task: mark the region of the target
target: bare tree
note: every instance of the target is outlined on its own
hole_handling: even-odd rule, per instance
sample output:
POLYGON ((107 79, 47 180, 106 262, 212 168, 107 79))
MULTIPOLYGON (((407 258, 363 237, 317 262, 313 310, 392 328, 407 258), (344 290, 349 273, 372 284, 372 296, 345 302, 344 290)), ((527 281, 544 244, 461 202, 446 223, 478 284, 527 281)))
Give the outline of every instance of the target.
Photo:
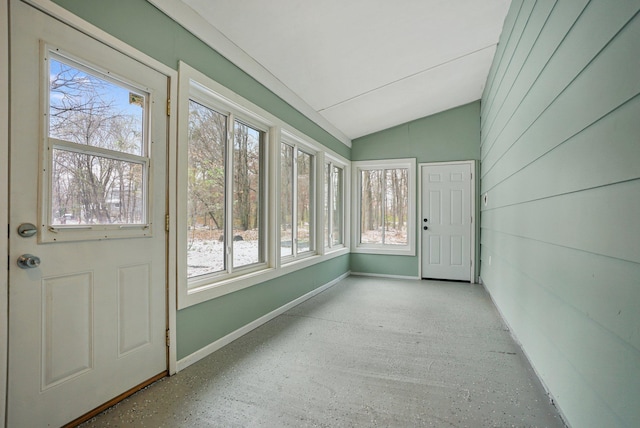
MULTIPOLYGON (((140 202, 132 200, 141 190, 142 176, 141 165, 120 160, 104 155, 92 154, 91 150, 78 152, 68 146, 54 147, 53 154, 52 214, 61 223, 66 222, 66 216, 70 215, 82 223, 105 223, 141 221, 140 202)), ((98 147, 119 152, 135 153, 141 149, 141 119, 117 109, 112 92, 115 85, 64 63, 51 60, 57 67, 50 80, 49 136, 56 139, 86 146, 98 147)))
POLYGON ((192 101, 191 100, 189 118, 188 177, 188 205, 193 219, 207 224, 207 215, 211 220, 215 228, 220 230, 224 229, 225 170, 226 120, 226 116, 192 101))

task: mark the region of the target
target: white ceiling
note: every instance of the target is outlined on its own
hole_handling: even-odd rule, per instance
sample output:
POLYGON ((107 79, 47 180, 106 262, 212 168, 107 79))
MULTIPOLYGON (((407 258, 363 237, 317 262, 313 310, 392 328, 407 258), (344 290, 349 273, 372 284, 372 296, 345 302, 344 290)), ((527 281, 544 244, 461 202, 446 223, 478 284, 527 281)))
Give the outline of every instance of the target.
POLYGON ((352 139, 480 99, 510 0, 315 0, 149 0, 158 7, 330 132, 347 144, 352 139))

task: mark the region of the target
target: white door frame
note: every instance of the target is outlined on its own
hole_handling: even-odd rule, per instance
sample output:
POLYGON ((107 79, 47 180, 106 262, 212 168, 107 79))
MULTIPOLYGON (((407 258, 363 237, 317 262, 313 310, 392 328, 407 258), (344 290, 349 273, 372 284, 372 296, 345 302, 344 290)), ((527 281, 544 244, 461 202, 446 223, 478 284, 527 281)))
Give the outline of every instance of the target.
POLYGON ((477 283, 477 279, 475 274, 476 258, 476 228, 477 230, 476 217, 476 161, 472 160, 466 161, 435 162, 425 163, 418 163, 419 172, 418 183, 418 204, 417 208, 418 212, 417 223, 417 233, 419 234, 418 251, 419 273, 419 278, 422 278, 422 242, 424 235, 421 231, 422 229, 422 198, 423 194, 422 183, 422 175, 423 167, 427 166, 435 166, 458 165, 462 164, 469 165, 471 170, 470 191, 471 228, 470 255, 471 264, 470 269, 470 277, 473 283, 477 283))
POLYGON ((2 34, 0 46, 0 180, 0 260, 4 267, 3 272, 0 276, 0 426, 4 426, 6 413, 7 364, 8 324, 8 264, 4 266, 5 260, 8 260, 8 234, 4 232, 4 226, 8 224, 8 208, 9 202, 8 185, 9 177, 8 173, 9 161, 8 141, 9 135, 9 80, 8 76, 9 64, 9 38, 8 15, 8 0, 1 0, 0 5, 0 30, 2 34))
MULTIPOLYGON (((167 142, 168 146, 167 185, 167 207, 155 207, 164 210, 170 219, 167 246, 167 270, 166 274, 167 288, 167 306, 166 313, 169 332, 168 361, 168 371, 170 375, 176 372, 177 351, 176 342, 176 228, 176 184, 177 114, 173 111, 168 119, 167 142)), ((177 71, 128 45, 106 32, 87 22, 49 0, 21 0, 77 30, 134 59, 168 77, 169 84, 168 95, 170 99, 177 100, 177 89, 178 75, 177 71)), ((5 303, 8 297, 6 279, 8 275, 4 275, 0 287, 0 306, 0 317, 0 339, 6 343, 7 337, 6 325, 7 319, 7 309, 5 303)), ((4 367, 0 380, 3 392, 1 421, 0 425, 4 423, 6 396, 6 346, 2 346, 3 352, 0 356, 0 367, 4 367)), ((5 178, 8 162, 6 154, 8 135, 3 132, 0 136, 0 167, 2 182, 6 182, 5 178)), ((4 68, 7 63, 4 52, 8 52, 8 41, 2 44, 2 68, 0 75, 0 93, 5 101, 8 97, 8 79, 5 83, 4 68)), ((8 122, 8 103, 3 102, 0 106, 0 120, 8 122)), ((5 253, 8 243, 6 234, 0 232, 0 256, 5 253)), ((5 0, 0 10, 0 19, 8 19, 7 4, 10 0, 5 0)), ((3 185, 0 189, 0 200, 8 202, 8 191, 3 185)), ((0 213, 0 220, 5 220, 4 224, 8 223, 8 213, 4 207, 0 213)), ((0 129, 8 129, 5 125, 0 129)), ((0 21, 0 26, 5 24, 0 21)))

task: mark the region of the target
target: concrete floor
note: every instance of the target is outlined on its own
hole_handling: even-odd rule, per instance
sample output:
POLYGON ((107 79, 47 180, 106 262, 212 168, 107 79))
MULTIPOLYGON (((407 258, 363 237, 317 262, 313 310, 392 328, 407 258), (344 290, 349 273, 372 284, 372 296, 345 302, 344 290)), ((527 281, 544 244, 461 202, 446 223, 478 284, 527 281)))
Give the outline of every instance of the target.
POLYGON ((488 295, 481 286, 457 283, 350 277, 328 290, 298 306, 170 378, 165 378, 82 425, 88 427, 420 427, 564 427, 561 419, 494 307, 488 295))

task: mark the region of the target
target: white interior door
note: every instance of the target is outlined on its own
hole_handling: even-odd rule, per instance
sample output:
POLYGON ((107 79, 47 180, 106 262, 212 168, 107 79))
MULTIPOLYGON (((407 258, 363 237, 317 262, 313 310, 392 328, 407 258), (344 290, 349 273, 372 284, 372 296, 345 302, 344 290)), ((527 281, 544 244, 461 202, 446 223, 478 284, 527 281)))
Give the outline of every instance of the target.
POLYGON ((460 163, 430 164, 421 167, 422 188, 421 193, 422 205, 421 210, 422 256, 421 267, 422 277, 426 278, 471 281, 472 277, 471 255, 473 250, 472 245, 472 226, 471 181, 472 166, 470 162, 460 163))
POLYGON ((21 2, 11 2, 10 206, 9 353, 7 422, 10 427, 59 426, 77 418, 126 391, 167 370, 166 325, 166 248, 165 235, 167 120, 166 115, 167 77, 21 2), (18 234, 19 225, 35 225, 33 237, 18 234), (22 268, 17 263, 25 255, 22 268))

